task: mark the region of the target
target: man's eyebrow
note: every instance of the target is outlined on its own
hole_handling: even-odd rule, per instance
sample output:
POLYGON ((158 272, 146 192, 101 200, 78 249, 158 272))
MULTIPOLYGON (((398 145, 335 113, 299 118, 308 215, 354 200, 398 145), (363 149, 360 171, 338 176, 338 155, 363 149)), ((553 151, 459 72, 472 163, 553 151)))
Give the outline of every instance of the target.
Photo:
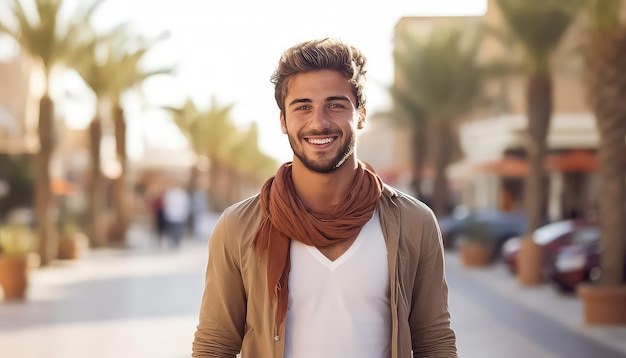
POLYGON ((299 99, 295 99, 288 104, 288 106, 291 106, 295 104, 302 103, 311 103, 312 101, 311 99, 305 98, 297 98, 299 99))
POLYGON ((326 98, 326 102, 339 100, 342 101, 346 101, 351 102, 351 101, 348 97, 344 96, 333 96, 326 98))

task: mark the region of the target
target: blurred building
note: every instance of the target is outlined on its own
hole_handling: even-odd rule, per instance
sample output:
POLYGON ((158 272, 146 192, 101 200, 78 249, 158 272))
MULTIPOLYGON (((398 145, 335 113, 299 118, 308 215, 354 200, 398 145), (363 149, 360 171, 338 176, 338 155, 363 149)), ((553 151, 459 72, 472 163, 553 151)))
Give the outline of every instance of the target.
MULTIPOLYGON (((490 97, 499 99, 494 105, 474 112, 461 119, 458 131, 460 146, 460 159, 448 167, 448 174, 457 204, 462 204, 472 208, 496 208, 504 210, 521 210, 523 203, 523 186, 527 168, 524 140, 527 123, 525 112, 525 77, 521 74, 491 81, 487 86, 486 91, 490 97)), ((584 29, 584 24, 580 20, 570 27, 553 57, 553 115, 548 137, 548 152, 545 164, 546 176, 545 184, 550 193, 545 211, 551 220, 588 214, 597 207, 597 175, 598 163, 596 151, 598 139, 594 118, 586 104, 581 47, 584 29)), ((410 136, 406 133, 410 129, 393 127, 387 121, 374 131, 375 135, 363 134, 359 144, 359 156, 366 154, 377 160, 385 173, 393 173, 392 179, 402 178, 401 183, 410 173, 410 136)), ((490 0, 487 13, 482 17, 408 17, 400 19, 396 26, 396 33, 403 31, 413 31, 424 36, 440 27, 449 25, 472 26, 483 22, 496 29, 505 30, 504 20, 496 1, 490 0)), ((520 62, 523 54, 507 44, 492 38, 486 38, 481 49, 481 60, 488 61, 504 59, 520 62)), ((428 187, 429 170, 424 173, 424 185, 428 187)), ((403 81, 397 75, 394 81, 403 81)))
POLYGON ((21 53, 17 44, 8 38, 0 36, 0 199, 0 221, 15 208, 28 206, 32 203, 34 193, 32 164, 37 145, 36 129, 37 125, 37 98, 32 95, 32 81, 33 67, 29 59, 21 53))
POLYGON ((34 74, 32 61, 20 51, 18 45, 7 38, 0 37, 0 85, 0 153, 11 153, 18 154, 35 152, 38 144, 36 130, 37 126, 38 100, 33 85, 34 74))
MULTIPOLYGON (((579 19, 568 29, 551 59, 553 95, 553 112, 547 140, 548 150, 544 168, 546 172, 545 184, 549 195, 545 213, 550 220, 586 215, 592 215, 597 205, 597 175, 598 163, 596 153, 598 138, 594 118, 587 105, 582 75, 583 71, 582 42, 584 35, 584 25, 579 19)), ((459 138, 464 158, 449 167, 450 178, 461 177, 465 178, 460 194, 460 202, 471 207, 488 207, 506 210, 522 209, 524 179, 528 171, 526 160, 525 139, 527 123, 526 110, 526 79, 523 74, 492 81, 486 86, 488 95, 501 98, 499 106, 478 112, 459 126, 459 138)), ((489 37, 484 43, 482 56, 484 60, 507 59, 521 63, 523 54, 511 46, 489 37)), ((483 21, 494 29, 505 29, 504 20, 496 1, 491 0, 483 21)))
POLYGON ((393 185, 399 189, 410 193, 411 175, 411 158, 406 154, 410 152, 410 131, 406 130, 399 130, 389 124, 391 120, 389 113, 383 112, 379 112, 369 116, 364 129, 358 132, 359 138, 357 145, 358 155, 359 159, 368 163, 373 167, 384 182, 393 185))

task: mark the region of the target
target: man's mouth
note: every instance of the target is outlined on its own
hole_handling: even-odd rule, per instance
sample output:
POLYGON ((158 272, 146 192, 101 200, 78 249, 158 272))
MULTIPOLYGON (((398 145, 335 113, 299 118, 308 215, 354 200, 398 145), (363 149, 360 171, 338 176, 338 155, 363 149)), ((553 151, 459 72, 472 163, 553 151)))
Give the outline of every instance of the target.
POLYGON ((322 145, 330 143, 334 141, 337 137, 326 137, 324 138, 305 138, 306 141, 311 144, 318 145, 322 145))

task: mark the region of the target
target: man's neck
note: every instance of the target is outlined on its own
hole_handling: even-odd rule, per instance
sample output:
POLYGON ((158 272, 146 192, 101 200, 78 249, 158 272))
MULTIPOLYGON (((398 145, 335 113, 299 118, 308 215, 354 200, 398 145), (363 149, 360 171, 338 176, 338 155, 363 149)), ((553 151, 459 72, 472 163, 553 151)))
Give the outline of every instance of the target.
POLYGON ((341 165, 341 167, 329 173, 318 173, 307 168, 297 161, 293 162, 292 177, 296 193, 308 211, 319 212, 327 212, 331 207, 340 203, 351 189, 351 185, 356 174, 356 170, 358 165, 356 159, 351 160, 349 159, 341 165))

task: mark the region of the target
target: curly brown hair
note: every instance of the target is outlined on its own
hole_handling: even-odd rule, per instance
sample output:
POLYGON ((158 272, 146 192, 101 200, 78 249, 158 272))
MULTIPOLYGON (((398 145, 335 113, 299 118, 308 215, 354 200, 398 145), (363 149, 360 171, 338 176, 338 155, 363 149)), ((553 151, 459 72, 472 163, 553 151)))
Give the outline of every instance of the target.
POLYGON ((325 38, 299 43, 283 52, 276 70, 271 77, 271 81, 275 86, 275 98, 281 113, 285 113, 284 99, 287 95, 287 91, 289 80, 294 74, 309 72, 326 69, 335 70, 343 74, 345 78, 349 80, 353 87, 353 93, 356 97, 358 110, 362 110, 367 102, 364 90, 366 69, 365 70, 366 57, 355 47, 331 38, 325 38))

